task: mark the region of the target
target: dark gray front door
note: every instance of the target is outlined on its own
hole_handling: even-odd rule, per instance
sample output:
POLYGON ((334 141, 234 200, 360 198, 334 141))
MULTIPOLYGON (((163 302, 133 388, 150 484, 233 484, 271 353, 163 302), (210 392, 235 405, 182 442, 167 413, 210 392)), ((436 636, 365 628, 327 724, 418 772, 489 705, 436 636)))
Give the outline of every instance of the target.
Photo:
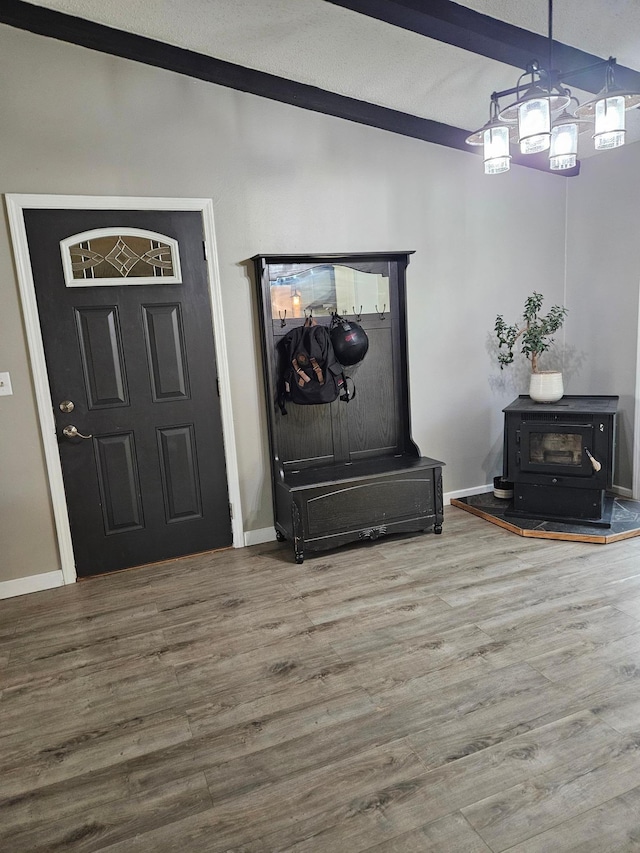
POLYGON ((202 218, 199 212, 74 210, 31 210, 24 211, 78 575, 88 576, 231 545, 232 538, 207 271, 203 248, 202 218))

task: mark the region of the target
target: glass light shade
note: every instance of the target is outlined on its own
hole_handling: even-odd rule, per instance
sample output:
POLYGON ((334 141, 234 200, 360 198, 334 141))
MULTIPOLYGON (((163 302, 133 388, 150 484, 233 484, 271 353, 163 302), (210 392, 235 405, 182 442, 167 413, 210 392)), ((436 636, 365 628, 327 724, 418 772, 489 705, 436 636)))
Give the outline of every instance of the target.
POLYGON ((507 126, 494 126, 484 130, 484 168, 485 174, 497 174, 509 170, 510 166, 509 143, 509 132, 507 126))
POLYGON ((551 170, 560 170, 572 168, 576 165, 577 157, 578 135, 578 127, 576 123, 565 123, 552 128, 551 135, 549 161, 551 170))
POLYGON ((625 140, 625 98, 621 96, 611 96, 600 99, 595 105, 595 130, 594 134, 595 148, 599 150, 610 149, 623 145, 625 140))
POLYGON ((518 125, 520 148, 523 154, 536 153, 548 149, 550 144, 550 128, 551 130, 549 99, 547 97, 525 100, 518 105, 518 125))

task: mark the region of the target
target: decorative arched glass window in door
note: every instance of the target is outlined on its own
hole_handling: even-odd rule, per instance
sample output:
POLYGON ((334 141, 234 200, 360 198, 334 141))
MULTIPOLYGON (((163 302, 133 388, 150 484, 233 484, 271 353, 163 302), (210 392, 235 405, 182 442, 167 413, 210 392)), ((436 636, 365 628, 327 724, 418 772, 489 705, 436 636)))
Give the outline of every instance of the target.
POLYGON ((64 239, 60 243, 65 282, 67 287, 105 286, 114 285, 177 284, 182 283, 178 244, 176 240, 165 235, 142 229, 109 227, 79 233, 64 239))

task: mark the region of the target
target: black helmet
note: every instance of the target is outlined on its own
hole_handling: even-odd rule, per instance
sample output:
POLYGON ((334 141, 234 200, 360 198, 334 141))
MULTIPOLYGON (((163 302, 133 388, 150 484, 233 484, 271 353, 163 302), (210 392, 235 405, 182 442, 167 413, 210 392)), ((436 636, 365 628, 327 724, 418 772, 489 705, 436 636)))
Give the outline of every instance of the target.
POLYGON ((345 319, 335 314, 332 321, 330 332, 333 348, 338 361, 344 366, 355 365, 364 359, 369 346, 369 342, 366 332, 359 324, 345 319))

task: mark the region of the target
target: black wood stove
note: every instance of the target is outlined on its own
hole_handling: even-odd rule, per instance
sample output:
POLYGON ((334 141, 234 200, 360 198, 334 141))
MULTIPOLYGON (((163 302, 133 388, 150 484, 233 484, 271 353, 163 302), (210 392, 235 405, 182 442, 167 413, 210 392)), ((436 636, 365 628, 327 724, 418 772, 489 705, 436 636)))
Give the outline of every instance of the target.
POLYGON ((606 489, 612 486, 615 419, 618 396, 565 396, 555 404, 536 403, 527 396, 522 395, 505 408, 504 457, 504 477, 514 485, 513 507, 505 511, 505 515, 593 524, 602 527, 610 527, 610 501, 605 500, 606 489))

